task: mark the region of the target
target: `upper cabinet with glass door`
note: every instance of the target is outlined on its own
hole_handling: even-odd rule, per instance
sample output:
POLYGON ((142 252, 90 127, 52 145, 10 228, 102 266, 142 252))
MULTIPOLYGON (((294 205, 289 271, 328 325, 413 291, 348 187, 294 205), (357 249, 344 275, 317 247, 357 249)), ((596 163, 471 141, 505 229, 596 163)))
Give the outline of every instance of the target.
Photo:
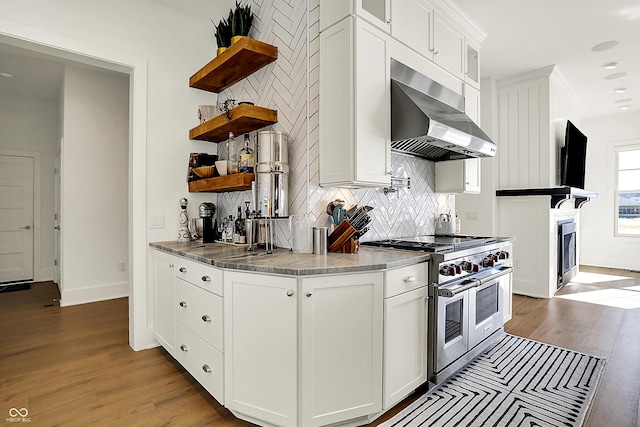
POLYGON ((386 33, 390 32, 390 0, 322 0, 320 7, 320 32, 346 17, 350 15, 354 15, 358 16, 386 33))
POLYGON ((468 38, 470 37, 465 37, 466 46, 465 57, 465 82, 470 84, 475 87, 479 89, 480 83, 480 73, 479 66, 480 68, 479 57, 479 47, 468 38))

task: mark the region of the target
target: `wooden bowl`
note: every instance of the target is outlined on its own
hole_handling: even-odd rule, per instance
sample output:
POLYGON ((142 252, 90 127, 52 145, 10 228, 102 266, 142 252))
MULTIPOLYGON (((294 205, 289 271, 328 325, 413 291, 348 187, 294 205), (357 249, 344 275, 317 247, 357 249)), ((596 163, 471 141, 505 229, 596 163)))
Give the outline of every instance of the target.
POLYGON ((214 176, 214 166, 200 166, 202 167, 198 167, 192 168, 193 173, 197 175, 199 177, 204 179, 205 178, 209 178, 214 176))

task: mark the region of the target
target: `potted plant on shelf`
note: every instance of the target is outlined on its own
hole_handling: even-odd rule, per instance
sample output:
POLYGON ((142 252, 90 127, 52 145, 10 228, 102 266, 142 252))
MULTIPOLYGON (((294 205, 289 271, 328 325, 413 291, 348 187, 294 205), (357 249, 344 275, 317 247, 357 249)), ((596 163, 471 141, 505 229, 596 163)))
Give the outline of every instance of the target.
POLYGON ((251 11, 251 6, 245 5, 243 6, 236 0, 236 5, 235 10, 230 10, 227 22, 230 27, 231 33, 231 42, 232 44, 238 41, 242 37, 247 37, 252 25, 254 15, 251 11))
POLYGON ((232 34, 231 31, 231 27, 228 21, 223 18, 216 26, 212 19, 212 22, 215 28, 215 37, 218 47, 217 51, 217 55, 219 55, 227 49, 231 44, 231 38, 232 34))

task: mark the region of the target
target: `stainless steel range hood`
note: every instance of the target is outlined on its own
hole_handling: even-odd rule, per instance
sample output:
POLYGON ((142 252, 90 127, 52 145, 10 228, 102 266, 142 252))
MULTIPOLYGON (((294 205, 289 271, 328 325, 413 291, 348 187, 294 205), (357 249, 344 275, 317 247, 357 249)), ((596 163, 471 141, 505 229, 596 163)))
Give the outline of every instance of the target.
POLYGON ((414 155, 436 161, 495 156, 496 145, 464 112, 464 98, 458 94, 399 62, 391 58, 391 151, 414 155))

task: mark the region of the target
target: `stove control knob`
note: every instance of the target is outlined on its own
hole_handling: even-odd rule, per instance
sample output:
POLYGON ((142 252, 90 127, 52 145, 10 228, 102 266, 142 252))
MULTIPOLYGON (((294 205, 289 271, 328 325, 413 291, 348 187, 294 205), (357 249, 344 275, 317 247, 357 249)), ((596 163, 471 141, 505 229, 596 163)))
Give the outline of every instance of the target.
POLYGON ((482 263, 482 267, 493 267, 495 263, 493 257, 494 256, 489 255, 483 259, 482 263))
POLYGON ((473 272, 479 272, 480 268, 480 265, 472 262, 470 271, 473 272))
POLYGON ((462 261, 460 264, 460 266, 463 270, 468 271, 472 271, 472 263, 468 261, 462 261))
POLYGON ((440 272, 441 275, 447 276, 451 276, 455 275, 455 268, 451 266, 447 265, 441 267, 440 272))
POLYGON ((462 272, 462 267, 459 265, 455 265, 453 266, 455 270, 455 274, 461 274, 462 272))
POLYGON ((494 263, 498 262, 500 258, 499 257, 498 253, 497 253, 493 255, 492 254, 492 259, 494 262, 494 263))
POLYGON ((497 253, 499 254, 498 255, 499 259, 508 259, 509 257, 509 253, 506 251, 501 251, 497 253))

